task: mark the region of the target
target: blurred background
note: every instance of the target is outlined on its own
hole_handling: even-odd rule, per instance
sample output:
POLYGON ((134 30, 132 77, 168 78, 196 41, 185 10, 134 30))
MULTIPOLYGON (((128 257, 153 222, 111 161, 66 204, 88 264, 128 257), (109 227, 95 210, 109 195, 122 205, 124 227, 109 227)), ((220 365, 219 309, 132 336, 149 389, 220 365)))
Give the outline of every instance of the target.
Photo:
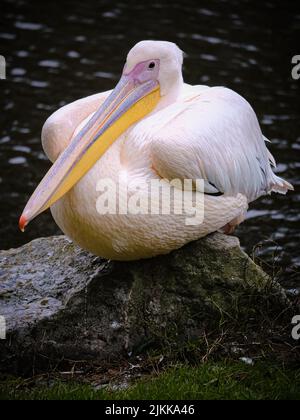
POLYGON ((247 221, 236 231, 244 249, 263 263, 265 270, 276 276, 291 293, 300 293, 299 254, 300 214, 299 210, 300 126, 300 81, 292 80, 292 57, 300 52, 300 7, 294 2, 231 0, 233 1, 203 0, 177 2, 149 0, 130 1, 80 0, 49 2, 18 0, 1 0, 0 53, 7 59, 7 80, 0 81, 0 249, 17 247, 37 237, 60 233, 49 212, 36 219, 24 235, 18 231, 18 219, 30 195, 50 165, 42 150, 40 139, 41 128, 48 116, 60 107, 81 97, 112 88, 119 78, 127 52, 138 41, 145 39, 158 39, 176 42, 186 53, 184 76, 187 83, 195 84, 222 85, 234 89, 248 100, 256 111, 264 133, 272 142, 270 149, 278 162, 277 172, 295 185, 295 191, 286 197, 275 195, 262 198, 251 205, 247 221))

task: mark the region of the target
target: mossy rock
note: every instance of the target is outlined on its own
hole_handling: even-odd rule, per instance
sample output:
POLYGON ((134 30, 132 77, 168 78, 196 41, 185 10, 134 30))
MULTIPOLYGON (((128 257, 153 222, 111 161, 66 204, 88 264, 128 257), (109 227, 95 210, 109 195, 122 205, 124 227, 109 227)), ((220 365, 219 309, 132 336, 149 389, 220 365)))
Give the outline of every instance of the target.
POLYGON ((250 319, 257 319, 263 314, 278 313, 286 308, 288 304, 283 291, 278 284, 272 281, 241 249, 237 238, 216 233, 182 248, 168 255, 135 262, 116 262, 103 260, 85 252, 73 244, 64 236, 37 239, 21 248, 0 252, 0 315, 5 317, 7 325, 7 339, 0 341, 1 369, 19 372, 63 359, 80 360, 96 360, 113 359, 134 351, 141 351, 150 345, 175 347, 196 338, 203 332, 217 327, 228 316, 232 321, 232 325, 250 319))

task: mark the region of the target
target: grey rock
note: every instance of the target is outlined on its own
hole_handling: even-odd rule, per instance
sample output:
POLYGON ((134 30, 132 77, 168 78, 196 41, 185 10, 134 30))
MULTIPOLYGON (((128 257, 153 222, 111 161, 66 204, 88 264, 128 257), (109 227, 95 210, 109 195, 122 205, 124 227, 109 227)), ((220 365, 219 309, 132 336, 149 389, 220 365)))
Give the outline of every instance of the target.
POLYGON ((7 325, 7 339, 0 341, 1 370, 21 371, 53 361, 65 359, 78 360, 99 360, 116 358, 133 351, 141 351, 150 345, 177 345, 197 337, 203 330, 215 327, 224 315, 239 318, 255 317, 262 310, 268 310, 273 306, 282 308, 286 305, 285 296, 281 288, 268 277, 241 249, 237 238, 217 233, 188 245, 166 256, 157 257, 153 259, 133 262, 114 262, 98 258, 82 250, 63 236, 37 239, 20 248, 0 252, 0 315, 5 317, 7 325))

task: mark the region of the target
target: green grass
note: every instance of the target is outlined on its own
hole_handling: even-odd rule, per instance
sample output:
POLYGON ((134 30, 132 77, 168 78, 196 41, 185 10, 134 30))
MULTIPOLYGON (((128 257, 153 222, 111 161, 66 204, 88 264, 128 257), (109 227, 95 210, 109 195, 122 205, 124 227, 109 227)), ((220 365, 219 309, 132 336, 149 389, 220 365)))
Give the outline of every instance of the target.
POLYGON ((248 366, 242 363, 226 362, 210 363, 195 367, 180 365, 170 368, 157 376, 153 376, 140 380, 125 390, 115 391, 108 389, 95 390, 89 385, 77 383, 69 383, 57 382, 50 387, 38 386, 31 388, 26 388, 21 380, 12 380, 0 383, 0 399, 56 400, 116 400, 125 399, 129 400, 150 399, 183 400, 187 399, 206 400, 224 400, 228 399, 241 400, 256 400, 260 399, 283 400, 300 399, 300 369, 284 369, 278 366, 276 367, 263 363, 252 366, 248 366))

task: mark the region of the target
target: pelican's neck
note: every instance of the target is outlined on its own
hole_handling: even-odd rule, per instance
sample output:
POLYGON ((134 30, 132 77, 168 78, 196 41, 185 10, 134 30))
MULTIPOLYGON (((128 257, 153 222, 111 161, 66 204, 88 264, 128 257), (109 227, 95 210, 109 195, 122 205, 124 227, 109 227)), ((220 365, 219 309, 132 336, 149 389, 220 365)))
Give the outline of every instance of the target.
POLYGON ((176 102, 180 96, 183 90, 184 83, 182 74, 181 71, 173 81, 166 86, 161 86, 161 98, 158 104, 154 110, 153 113, 159 111, 176 102))

